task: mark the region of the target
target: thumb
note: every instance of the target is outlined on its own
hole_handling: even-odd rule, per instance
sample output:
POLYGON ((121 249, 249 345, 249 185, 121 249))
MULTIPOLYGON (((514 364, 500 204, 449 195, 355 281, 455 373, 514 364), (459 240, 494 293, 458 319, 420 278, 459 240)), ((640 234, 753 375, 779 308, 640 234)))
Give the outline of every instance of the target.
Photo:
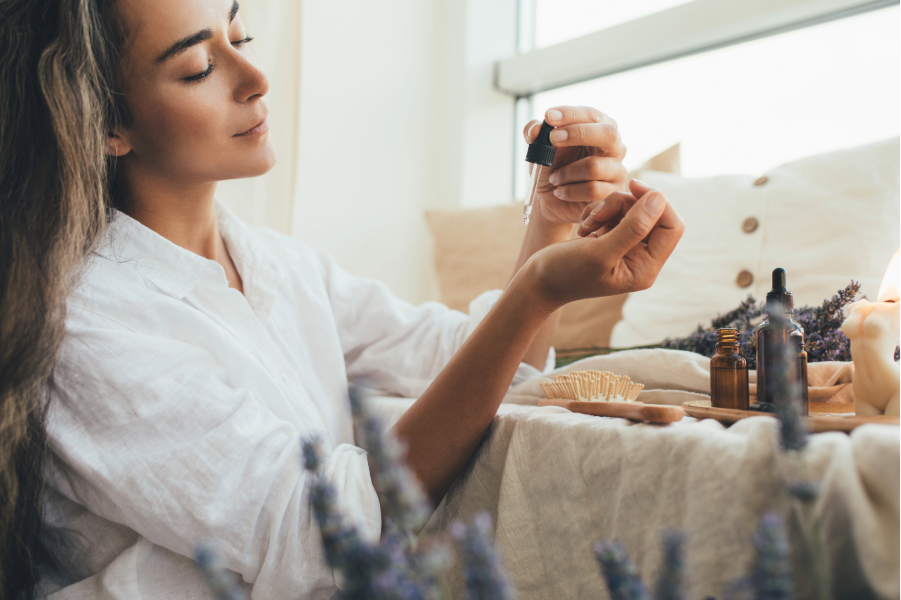
POLYGON ((667 204, 666 198, 658 191, 648 188, 650 191, 646 192, 632 207, 619 223, 607 234, 600 239, 606 240, 609 245, 609 251, 619 257, 623 256, 649 235, 663 213, 667 204))

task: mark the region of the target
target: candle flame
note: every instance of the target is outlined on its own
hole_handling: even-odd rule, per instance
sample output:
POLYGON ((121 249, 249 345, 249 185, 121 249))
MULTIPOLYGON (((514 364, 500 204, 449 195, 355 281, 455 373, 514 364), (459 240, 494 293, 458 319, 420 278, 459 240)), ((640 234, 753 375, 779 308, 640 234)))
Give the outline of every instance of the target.
POLYGON ((898 302, 901 298, 901 262, 899 262, 899 254, 901 254, 901 247, 895 253, 888 267, 878 294, 877 301, 891 301, 898 302))

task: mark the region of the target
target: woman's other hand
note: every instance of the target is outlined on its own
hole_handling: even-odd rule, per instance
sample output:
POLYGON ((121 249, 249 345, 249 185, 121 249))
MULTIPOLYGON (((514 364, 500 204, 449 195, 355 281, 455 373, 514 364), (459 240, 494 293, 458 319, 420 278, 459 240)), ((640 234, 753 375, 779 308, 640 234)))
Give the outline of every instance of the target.
POLYGON ((579 230, 581 238, 553 245, 535 254, 523 270, 537 288, 538 297, 546 301, 549 310, 553 310, 567 303, 584 298, 606 296, 646 289, 650 287, 683 234, 685 226, 683 221, 661 193, 636 180, 630 183, 631 194, 616 191, 603 201, 585 207, 579 230))
MULTIPOLYGON (((563 106, 549 109, 544 116, 547 122, 556 128, 550 134, 550 141, 557 150, 553 165, 543 173, 538 185, 538 199, 532 213, 532 217, 548 225, 560 225, 578 223, 585 208, 604 199, 614 192, 622 192, 625 186, 626 174, 622 161, 626 153, 616 122, 600 111, 589 107, 573 107, 563 106)), ((531 143, 538 134, 541 121, 535 120, 526 125, 524 135, 527 142, 531 143)))

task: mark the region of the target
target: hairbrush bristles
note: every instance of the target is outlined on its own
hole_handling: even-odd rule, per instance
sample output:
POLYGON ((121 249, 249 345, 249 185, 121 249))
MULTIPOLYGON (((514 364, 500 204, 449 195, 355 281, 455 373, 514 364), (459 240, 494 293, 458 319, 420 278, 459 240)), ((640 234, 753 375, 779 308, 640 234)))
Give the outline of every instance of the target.
POLYGON ((548 399, 563 399, 581 401, 635 402, 644 385, 633 382, 629 377, 617 375, 607 371, 590 371, 576 371, 569 373, 555 376, 553 382, 540 382, 541 387, 548 399))

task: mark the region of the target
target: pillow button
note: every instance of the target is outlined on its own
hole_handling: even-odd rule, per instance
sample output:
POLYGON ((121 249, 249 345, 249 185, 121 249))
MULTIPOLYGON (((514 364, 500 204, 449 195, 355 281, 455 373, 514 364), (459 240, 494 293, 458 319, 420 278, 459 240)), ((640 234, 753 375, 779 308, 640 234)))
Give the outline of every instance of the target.
POLYGON ((753 217, 748 217, 743 221, 742 226, 743 231, 748 234, 752 233, 758 229, 759 223, 757 219, 753 217))
POLYGON ((766 184, 769 180, 767 176, 761 176, 753 182, 754 187, 755 186, 762 186, 766 184))
POLYGON ((750 271, 746 270, 741 270, 738 274, 736 278, 736 284, 741 288, 747 288, 752 284, 754 279, 753 275, 750 271))

